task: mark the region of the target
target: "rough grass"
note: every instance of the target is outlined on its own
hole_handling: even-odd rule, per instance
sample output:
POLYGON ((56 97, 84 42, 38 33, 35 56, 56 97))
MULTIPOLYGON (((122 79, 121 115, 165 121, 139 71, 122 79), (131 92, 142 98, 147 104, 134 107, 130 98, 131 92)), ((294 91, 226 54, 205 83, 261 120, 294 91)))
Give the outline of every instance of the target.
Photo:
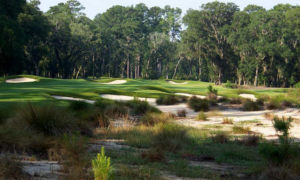
POLYGON ((127 101, 126 104, 130 109, 130 113, 134 115, 142 115, 147 113, 150 112, 156 113, 160 113, 161 111, 155 107, 150 105, 149 104, 147 101, 142 101, 138 99, 133 99, 135 100, 127 101))
POLYGON ((84 101, 70 101, 69 108, 74 111, 80 111, 87 110, 89 109, 91 105, 88 103, 84 101))
POLYGON ((179 103, 180 101, 178 97, 174 95, 163 95, 165 96, 160 96, 156 101, 157 104, 160 105, 174 105, 179 103))
POLYGON ((196 120, 201 121, 206 121, 207 119, 207 118, 206 114, 202 111, 199 113, 198 114, 196 117, 196 120))
POLYGON ((243 104, 243 108, 242 106, 243 111, 256 111, 260 110, 260 107, 258 103, 250 100, 245 101, 243 104))
POLYGON ((227 118, 229 117, 224 117, 223 120, 223 122, 221 123, 226 124, 233 124, 233 119, 227 118))
MULTIPOLYGON (((25 173, 23 173, 22 169, 23 165, 19 162, 13 159, 13 157, 9 156, 0 156, 0 179, 4 180, 17 179, 25 179, 26 177, 25 173)), ((27 179, 29 180, 29 178, 27 179)))
POLYGON ((184 109, 180 110, 177 111, 177 116, 180 117, 186 117, 187 111, 184 109))
POLYGON ((250 127, 237 126, 233 126, 232 128, 232 132, 235 134, 248 134, 250 131, 251 130, 250 127))
POLYGON ((167 113, 148 113, 146 114, 142 117, 140 121, 141 123, 142 124, 146 126, 153 126, 160 123, 166 123, 170 122, 173 118, 173 116, 171 114, 167 113))
POLYGON ((70 133, 77 128, 76 126, 76 122, 70 112, 68 112, 65 108, 59 107, 52 103, 46 103, 37 105, 31 104, 33 103, 29 103, 25 106, 19 106, 16 110, 15 114, 8 122, 8 126, 14 128, 19 129, 23 129, 27 131, 31 131, 33 132, 40 133, 47 136, 57 136, 61 135, 65 133, 70 133))

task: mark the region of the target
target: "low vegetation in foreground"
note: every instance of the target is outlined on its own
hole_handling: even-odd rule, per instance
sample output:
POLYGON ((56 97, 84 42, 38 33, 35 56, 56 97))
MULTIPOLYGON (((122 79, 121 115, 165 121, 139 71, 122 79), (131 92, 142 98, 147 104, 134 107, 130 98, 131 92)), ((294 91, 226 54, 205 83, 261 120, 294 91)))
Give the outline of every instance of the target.
MULTIPOLYGON (((35 104, 31 103, 14 106, 6 114, 1 116, 0 135, 0 149, 2 154, 0 164, 1 169, 0 179, 17 179, 21 177, 28 179, 32 178, 23 171, 24 161, 20 161, 22 156, 33 157, 37 161, 41 160, 58 161, 61 168, 60 173, 53 171, 59 179, 93 179, 97 180, 110 179, 163 179, 167 175, 189 178, 222 179, 260 179, 273 180, 276 176, 280 179, 288 179, 299 178, 300 158, 299 147, 289 136, 292 119, 266 115, 272 119, 275 129, 278 133, 279 140, 278 144, 271 143, 258 136, 249 134, 251 129, 244 125, 240 126, 236 124, 228 131, 189 128, 175 123, 176 115, 163 113, 145 102, 135 100, 124 103, 105 100, 101 99, 94 104, 89 104, 85 102, 68 102, 68 106, 60 106, 54 103, 35 104), (212 166, 224 168, 222 172, 206 166, 207 162, 212 166), (116 143, 112 146, 105 145, 105 142, 116 143)), ((209 117, 219 115, 217 111, 206 113, 202 110, 198 116, 198 120, 205 120, 209 117)), ((233 124, 232 119, 224 118, 222 124, 233 124)), ((178 111, 178 115, 183 117, 185 112, 178 111)), ((192 101, 198 102, 200 100, 192 97, 192 101)))

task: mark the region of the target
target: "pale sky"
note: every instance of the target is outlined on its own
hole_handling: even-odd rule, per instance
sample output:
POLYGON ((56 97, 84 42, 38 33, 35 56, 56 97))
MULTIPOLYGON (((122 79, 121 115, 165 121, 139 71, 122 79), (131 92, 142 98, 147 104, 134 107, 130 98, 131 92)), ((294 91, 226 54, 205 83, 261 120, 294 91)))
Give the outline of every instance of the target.
MULTIPOLYGON (((143 0, 145 1, 137 0, 79 0, 84 7, 86 8, 84 12, 92 20, 98 13, 102 13, 111 7, 115 5, 129 6, 134 5, 141 3, 145 3, 148 7, 157 6, 164 7, 165 5, 169 5, 172 7, 178 7, 182 9, 184 14, 189 8, 195 9, 199 9, 200 6, 208 2, 212 2, 214 0, 143 0)), ((232 1, 218 0, 221 2, 232 2, 238 5, 241 10, 249 4, 253 4, 265 7, 266 9, 270 9, 278 4, 286 4, 288 3, 292 5, 299 5, 299 0, 253 0, 249 1, 241 0, 230 0, 232 1)), ((40 0, 41 2, 40 9, 45 12, 48 11, 51 6, 54 6, 61 2, 65 2, 68 0, 40 0)))

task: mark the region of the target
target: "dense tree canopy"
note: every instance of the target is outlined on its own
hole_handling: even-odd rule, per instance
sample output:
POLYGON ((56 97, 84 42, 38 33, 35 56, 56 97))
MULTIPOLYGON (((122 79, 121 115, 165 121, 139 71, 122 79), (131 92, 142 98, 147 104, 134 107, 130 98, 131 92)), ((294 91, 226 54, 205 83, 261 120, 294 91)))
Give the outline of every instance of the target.
POLYGON ((206 81, 222 84, 228 80, 241 85, 262 85, 276 87, 287 87, 295 85, 300 79, 300 7, 287 4, 280 4, 269 10, 255 5, 249 5, 241 11, 235 3, 224 3, 216 1, 202 5, 198 10, 189 9, 183 17, 181 8, 174 8, 167 5, 163 8, 155 6, 150 8, 141 3, 131 7, 114 6, 91 20, 83 12, 84 8, 78 0, 70 0, 52 7, 45 14, 39 10, 40 1, 36 0, 27 1, 23 0, 1 0, 0 7, 0 75, 5 76, 24 73, 56 78, 96 78, 105 77, 138 78, 156 79, 163 78, 184 79, 206 81))

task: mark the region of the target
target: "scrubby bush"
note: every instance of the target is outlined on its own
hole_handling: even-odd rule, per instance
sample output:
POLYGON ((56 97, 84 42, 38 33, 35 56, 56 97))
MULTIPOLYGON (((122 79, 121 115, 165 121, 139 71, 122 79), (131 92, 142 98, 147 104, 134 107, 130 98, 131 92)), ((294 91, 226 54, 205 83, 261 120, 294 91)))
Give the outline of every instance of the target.
POLYGON ((142 101, 138 99, 136 99, 126 102, 126 105, 129 106, 130 109, 132 114, 137 115, 142 115, 147 113, 150 112, 160 113, 161 111, 155 107, 150 105, 149 104, 147 101, 142 101))
POLYGON ((222 85, 226 88, 232 88, 230 89, 234 88, 234 84, 232 84, 228 79, 227 82, 222 85))
POLYGON ((160 162, 165 160, 165 157, 164 152, 156 150, 153 150, 151 149, 147 151, 144 151, 141 153, 141 157, 144 159, 146 159, 152 162, 160 162))
POLYGON ((143 125, 149 126, 153 126, 160 123, 166 123, 173 119, 173 116, 171 114, 167 113, 147 113, 140 119, 142 120, 140 120, 143 125))
POLYGON ((184 109, 180 110, 177 111, 177 116, 180 117, 186 117, 187 111, 184 109))
POLYGON ((217 102, 220 103, 229 103, 231 101, 229 99, 225 97, 222 97, 218 99, 217 102))
POLYGON ((195 112, 204 111, 208 111, 209 109, 209 104, 208 100, 204 99, 201 99, 195 96, 193 96, 189 99, 188 104, 189 108, 193 109, 195 112))
POLYGON ((87 110, 89 109, 91 105, 88 103, 84 101, 71 101, 69 104, 69 108, 74 111, 78 111, 87 110))
POLYGON ((115 103, 105 108, 104 114, 110 118, 115 118, 113 119, 128 117, 129 112, 129 108, 127 107, 125 103, 119 102, 115 102, 115 103))
POLYGON ((171 105, 178 104, 180 101, 178 97, 174 95, 163 95, 159 97, 156 101, 157 104, 160 105, 171 105))
POLYGON ((65 133, 69 133, 77 128, 75 118, 66 109, 57 106, 52 103, 36 104, 29 103, 25 106, 21 106, 17 108, 14 116, 8 122, 9 127, 12 127, 18 129, 23 129, 27 131, 31 131, 35 132, 40 133, 47 136, 57 136, 61 135, 65 133))
POLYGON ((257 102, 251 101, 252 100, 248 100, 244 102, 243 105, 242 109, 245 111, 256 111, 260 110, 260 107, 257 102))
POLYGON ((102 153, 98 153, 96 158, 92 160, 92 163, 95 180, 108 180, 112 179, 113 175, 113 173, 110 158, 105 156, 105 152, 104 147, 102 147, 101 152, 102 153))
POLYGON ((170 124, 161 124, 157 133, 154 135, 153 140, 153 146, 156 150, 161 151, 177 152, 178 150, 182 149, 183 146, 189 142, 189 138, 187 134, 187 130, 186 128, 179 125, 168 123, 170 124))
POLYGON ((229 100, 229 103, 232 104, 242 104, 244 100, 242 100, 244 99, 239 97, 237 98, 233 98, 229 100))
POLYGON ((260 138, 259 136, 255 135, 249 135, 245 137, 244 137, 240 140, 238 142, 243 145, 248 146, 257 146, 259 142, 260 138))
POLYGON ((207 119, 207 118, 206 114, 202 111, 199 113, 198 114, 196 118, 196 120, 202 121, 206 121, 207 119))
POLYGON ((9 156, 1 156, 0 159, 0 179, 5 180, 12 180, 25 179, 26 175, 25 174, 22 170, 23 164, 22 166, 21 162, 20 162, 13 160, 13 158, 9 156))
POLYGON ((270 97, 266 95, 262 95, 264 96, 260 96, 259 99, 258 97, 256 101, 258 105, 263 106, 264 106, 266 102, 270 100, 270 97))

